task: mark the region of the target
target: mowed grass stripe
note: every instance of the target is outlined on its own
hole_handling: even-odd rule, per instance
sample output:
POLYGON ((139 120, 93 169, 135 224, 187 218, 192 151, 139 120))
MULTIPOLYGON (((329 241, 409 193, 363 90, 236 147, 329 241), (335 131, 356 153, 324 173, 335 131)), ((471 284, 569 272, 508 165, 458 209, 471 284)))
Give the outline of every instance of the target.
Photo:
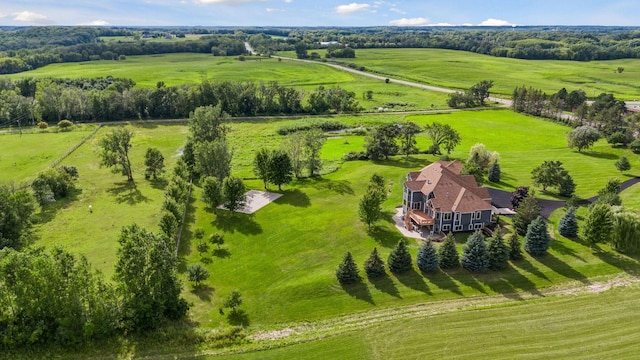
POLYGON ((625 288, 618 288, 598 294, 567 295, 485 308, 456 311, 424 317, 395 320, 345 334, 288 347, 232 356, 214 357, 224 359, 284 359, 288 358, 313 359, 351 358, 358 359, 413 359, 438 358, 475 359, 479 358, 506 359, 520 358, 525 359, 554 358, 562 359, 585 358, 599 359, 604 358, 631 359, 637 356, 637 343, 640 339, 640 301, 638 297, 640 290, 635 284, 625 288))

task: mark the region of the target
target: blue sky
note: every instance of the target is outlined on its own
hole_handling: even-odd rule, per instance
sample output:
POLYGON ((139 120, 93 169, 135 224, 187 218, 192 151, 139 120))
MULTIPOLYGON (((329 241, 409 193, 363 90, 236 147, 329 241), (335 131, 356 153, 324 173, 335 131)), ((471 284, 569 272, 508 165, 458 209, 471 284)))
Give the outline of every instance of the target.
POLYGON ((471 0, 426 1, 410 0, 401 1, 329 0, 18 0, 0 0, 0 25, 80 25, 177 26, 182 25, 225 26, 352 26, 409 25, 413 26, 442 25, 585 25, 640 26, 640 1, 618 0, 532 0, 528 1, 516 0, 479 1, 471 0))

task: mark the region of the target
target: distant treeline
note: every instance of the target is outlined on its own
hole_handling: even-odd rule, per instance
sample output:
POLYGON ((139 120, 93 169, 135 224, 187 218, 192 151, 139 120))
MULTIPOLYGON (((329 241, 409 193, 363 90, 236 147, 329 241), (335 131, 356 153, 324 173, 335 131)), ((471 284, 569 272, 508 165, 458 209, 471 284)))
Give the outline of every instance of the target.
POLYGON ((640 58, 640 28, 586 27, 535 27, 495 28, 425 27, 409 28, 387 27, 363 28, 245 28, 144 28, 30 27, 26 28, 0 28, 0 74, 15 73, 37 68, 51 63, 84 61, 103 59, 115 60, 123 56, 187 52, 234 56, 245 53, 244 41, 249 41, 257 52, 264 54, 302 49, 309 50, 322 48, 321 43, 335 42, 338 51, 332 57, 353 57, 352 49, 375 48, 434 48, 460 50, 500 57, 527 59, 544 59, 585 61, 630 58, 640 58), (205 35, 198 39, 162 42, 148 41, 144 37, 158 37, 164 34, 183 38, 189 33, 205 35), (103 41, 102 36, 133 36, 135 41, 103 41), (343 56, 342 49, 349 49, 347 56, 343 56))
POLYGON ((282 86, 276 82, 262 83, 229 81, 219 82, 204 81, 199 84, 189 84, 167 87, 160 81, 155 88, 137 88, 132 80, 107 77, 96 79, 48 79, 44 80, 26 79, 14 81, 0 79, 0 126, 17 125, 17 120, 23 124, 34 124, 40 121, 56 123, 63 119, 82 122, 109 121, 156 118, 185 118, 197 107, 211 105, 220 105, 224 111, 233 116, 311 114, 354 112, 362 110, 354 94, 339 87, 327 88, 321 86, 308 93, 293 88, 282 86))
MULTIPOLYGON (((94 32, 82 32, 78 30, 75 34, 71 34, 67 37, 60 36, 58 41, 64 45, 54 46, 55 42, 47 44, 37 48, 26 47, 19 50, 7 50, 0 54, 0 74, 11 74, 30 70, 54 63, 77 62, 95 60, 114 60, 123 59, 122 56, 174 53, 210 53, 216 56, 234 56, 246 53, 246 49, 243 40, 232 35, 206 35, 194 40, 180 40, 164 42, 150 41, 143 39, 123 42, 117 41, 100 42, 94 32), (75 43, 73 46, 66 43, 75 43)), ((0 41, 7 34, 0 31, 0 41)))

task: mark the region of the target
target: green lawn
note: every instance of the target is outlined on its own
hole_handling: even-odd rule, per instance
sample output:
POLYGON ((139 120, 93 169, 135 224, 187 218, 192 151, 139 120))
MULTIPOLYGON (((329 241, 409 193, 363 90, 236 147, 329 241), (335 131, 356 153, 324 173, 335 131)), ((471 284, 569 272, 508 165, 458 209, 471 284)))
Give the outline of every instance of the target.
MULTIPOLYGON (((356 54, 357 58, 340 60, 364 66, 370 71, 394 77, 455 89, 467 89, 472 85, 483 80, 494 80, 493 92, 503 95, 511 96, 515 87, 523 85, 541 89, 549 95, 565 87, 568 91, 580 89, 584 90, 590 98, 603 92, 612 93, 617 97, 626 100, 638 99, 640 88, 640 60, 634 59, 583 62, 550 60, 525 60, 495 57, 468 52, 439 49, 357 49, 356 54), (618 67, 624 67, 623 74, 615 72, 618 67)), ((286 53, 287 56, 296 56, 292 53, 286 53)), ((325 51, 318 51, 323 57, 325 51)))
POLYGON ((80 142, 82 138, 90 134, 95 129, 92 125, 84 127, 77 127, 72 131, 64 132, 42 131, 25 131, 22 135, 14 134, 0 133, 0 185, 12 183, 19 184, 31 181, 37 173, 45 169, 52 163, 63 155, 75 145, 80 142))
MULTIPOLYGON (((335 270, 345 252, 351 251, 360 268, 373 248, 377 247, 384 259, 401 237, 388 217, 400 201, 403 180, 407 173, 438 159, 430 155, 398 156, 382 162, 359 161, 340 163, 343 152, 362 149, 363 137, 338 135, 328 139, 323 152, 324 163, 338 169, 319 178, 298 180, 284 187, 284 196, 253 215, 230 214, 224 210, 215 215, 199 201, 200 189, 195 187, 192 208, 181 245, 181 272, 190 263, 203 262, 212 275, 204 288, 196 291, 185 281, 184 295, 193 304, 189 316, 204 329, 226 327, 227 319, 217 311, 224 298, 234 289, 242 293, 248 323, 258 329, 325 319, 365 311, 480 295, 524 293, 570 281, 586 282, 590 278, 640 270, 637 259, 612 254, 606 246, 603 252, 595 252, 580 243, 561 238, 553 242, 548 256, 538 259, 528 257, 505 271, 472 275, 461 269, 424 275, 416 272, 343 288, 335 280, 335 270), (375 172, 384 176, 392 192, 383 207, 387 215, 370 233, 357 218, 358 202, 369 179, 375 172), (199 256, 192 235, 196 228, 203 228, 207 237, 214 232, 225 233, 224 250, 199 256)), ((50 211, 40 216, 46 221, 37 227, 38 245, 63 244, 77 252, 86 254, 95 267, 110 275, 115 261, 118 234, 122 226, 135 222, 149 229, 156 229, 164 185, 144 180, 141 162, 147 146, 159 147, 171 167, 188 131, 185 125, 148 125, 131 128, 136 132, 132 150, 137 188, 127 184, 121 176, 100 168, 96 154, 98 139, 110 130, 107 126, 63 163, 79 167, 81 191, 74 201, 61 204, 57 212, 50 211), (93 205, 93 215, 87 212, 88 203, 93 205)), ((505 188, 528 183, 530 168, 545 159, 562 159, 577 183, 579 194, 591 197, 615 172, 613 163, 622 151, 600 143, 595 151, 579 154, 564 146, 564 127, 504 110, 407 117, 422 124, 432 121, 448 122, 462 133, 463 143, 452 156, 464 158, 468 147, 479 141, 501 153, 505 188)), ((284 137, 275 134, 279 127, 299 120, 238 121, 231 124, 230 141, 235 150, 234 173, 246 178, 252 177, 253 152, 261 146, 277 148, 284 137)), ((337 117, 348 125, 367 125, 402 120, 401 114, 337 117)), ((260 189, 262 185, 258 180, 246 180, 249 188, 260 189)), ((409 240, 409 248, 414 257, 420 242, 409 240)), ((427 138, 421 134, 419 148, 427 148, 427 138)))
POLYGON ((623 205, 628 208, 632 209, 638 213, 640 213, 640 184, 636 184, 623 191, 620 195, 623 205))
POLYGON ((310 91, 320 86, 340 86, 355 93, 362 106, 370 111, 381 107, 403 109, 439 109, 446 108, 446 95, 412 88, 397 84, 386 84, 380 81, 330 68, 325 66, 249 56, 247 61, 240 61, 233 57, 215 57, 205 54, 179 53, 141 56, 129 56, 123 61, 113 61, 105 60, 74 63, 53 64, 30 71, 9 75, 0 75, 12 79, 28 77, 43 78, 59 78, 104 77, 109 76, 133 79, 140 87, 155 87, 158 81, 164 81, 168 86, 200 82, 205 79, 216 81, 224 80, 266 82, 276 81, 283 85, 295 87, 310 91), (368 91, 373 91, 373 98, 368 100, 362 95, 368 91))

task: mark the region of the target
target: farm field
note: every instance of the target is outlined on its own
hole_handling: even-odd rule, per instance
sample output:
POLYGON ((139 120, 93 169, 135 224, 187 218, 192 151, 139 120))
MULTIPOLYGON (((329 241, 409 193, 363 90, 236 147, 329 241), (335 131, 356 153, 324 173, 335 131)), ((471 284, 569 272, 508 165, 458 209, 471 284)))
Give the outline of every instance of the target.
POLYGON ((25 130, 22 135, 16 134, 0 133, 0 179, 0 185, 13 183, 19 185, 33 179, 37 173, 45 169, 52 163, 81 141, 82 138, 90 134, 96 128, 93 126, 76 127, 73 131, 55 132, 51 130, 44 132, 37 130, 25 130))
POLYGON ((227 80, 265 82, 276 81, 283 85, 295 87, 310 91, 320 86, 330 87, 339 86, 355 93, 357 98, 365 109, 370 111, 379 107, 396 108, 401 110, 447 108, 445 94, 419 90, 396 84, 389 84, 362 76, 347 73, 321 65, 308 64, 267 58, 247 57, 247 61, 240 61, 233 57, 215 57, 205 54, 180 53, 172 54, 137 56, 129 56, 125 61, 110 61, 106 60, 72 63, 53 64, 30 71, 17 74, 0 76, 15 79, 27 77, 44 78, 116 77, 133 79, 139 87, 155 87, 158 81, 162 81, 169 86, 201 82, 202 80, 223 81, 227 80), (368 91, 373 91, 372 99, 368 100, 362 95, 368 91))
MULTIPOLYGON (((363 66, 369 71, 403 79, 443 87, 463 90, 483 80, 495 80, 491 92, 510 98, 516 86, 526 86, 541 89, 549 95, 565 87, 568 91, 584 89, 588 97, 594 97, 604 92, 612 93, 618 98, 625 100, 637 100, 640 93, 640 60, 634 59, 583 62, 550 60, 526 60, 496 57, 468 52, 442 49, 357 49, 355 59, 338 59, 342 61, 363 66), (618 67, 624 67, 622 74, 615 71, 618 67)), ((294 52, 282 53, 290 57, 295 57, 294 52)), ((324 57, 324 50, 309 50, 318 52, 324 57)))

